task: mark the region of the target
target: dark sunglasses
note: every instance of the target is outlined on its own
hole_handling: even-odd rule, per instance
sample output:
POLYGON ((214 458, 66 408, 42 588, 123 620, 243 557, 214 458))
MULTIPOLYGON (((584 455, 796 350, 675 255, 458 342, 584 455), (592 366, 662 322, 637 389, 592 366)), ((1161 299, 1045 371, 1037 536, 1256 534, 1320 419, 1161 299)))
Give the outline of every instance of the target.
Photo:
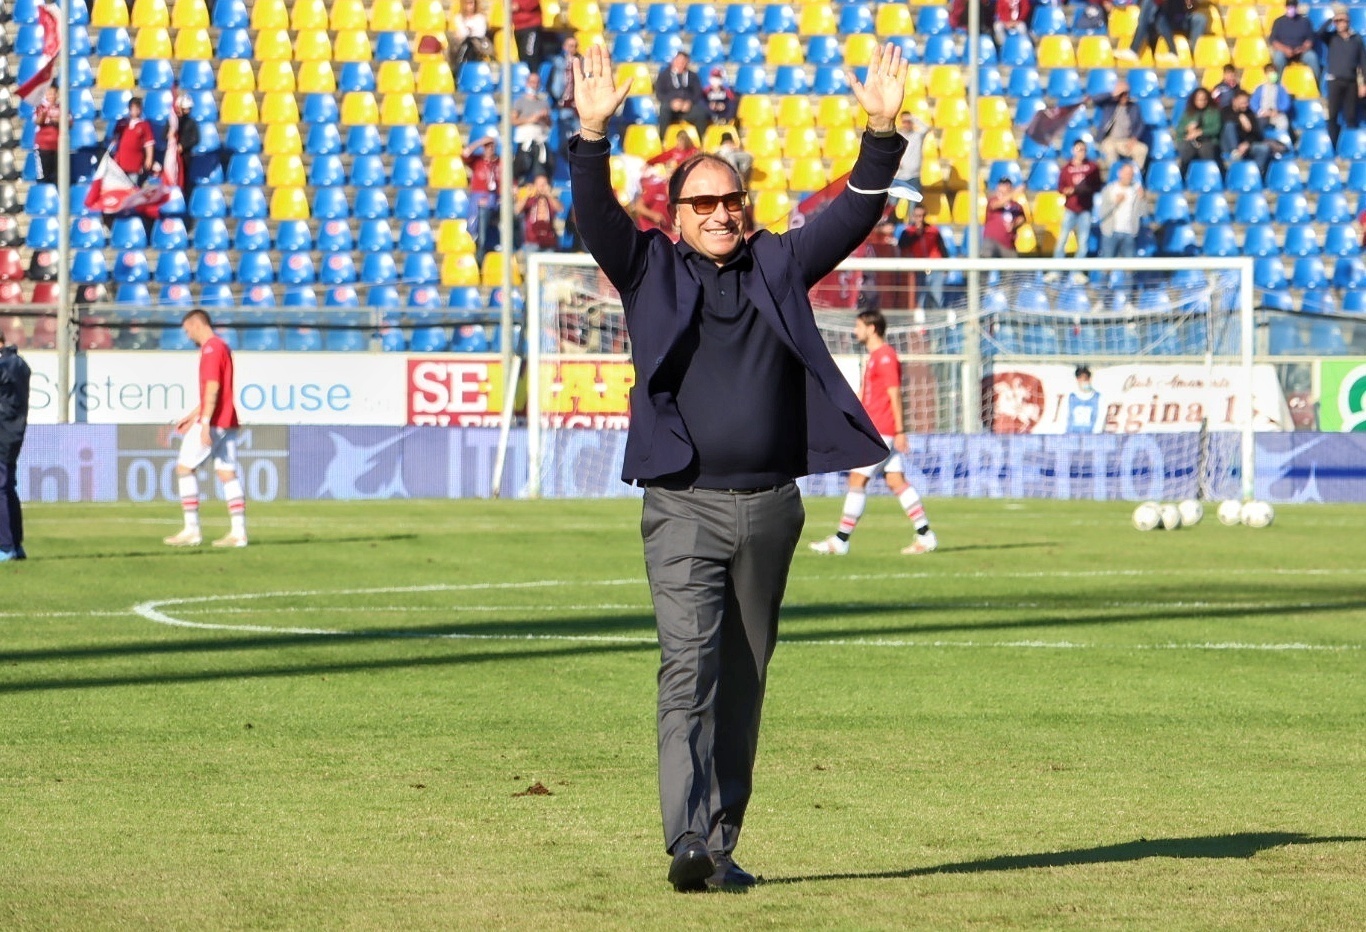
POLYGON ((690 205, 697 214, 705 216, 713 214, 718 205, 723 205, 728 213, 738 213, 743 210, 746 202, 747 192, 743 190, 722 195, 704 195, 679 198, 676 203, 690 205))

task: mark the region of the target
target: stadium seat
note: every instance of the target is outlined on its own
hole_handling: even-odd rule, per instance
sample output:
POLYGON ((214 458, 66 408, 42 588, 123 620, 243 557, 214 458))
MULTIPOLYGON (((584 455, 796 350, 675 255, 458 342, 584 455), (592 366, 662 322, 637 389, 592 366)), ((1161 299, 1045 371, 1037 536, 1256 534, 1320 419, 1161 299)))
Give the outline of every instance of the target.
POLYGON ((1259 192, 1263 191, 1263 183, 1261 175, 1256 163, 1250 160, 1232 162, 1228 167, 1225 186, 1228 191, 1243 194, 1259 192))
POLYGON ((201 253, 195 269, 195 280, 201 283, 214 284, 226 284, 233 282, 233 275, 229 257, 226 252, 218 251, 206 251, 201 253))
POLYGON ((1301 223, 1311 218, 1312 214, 1307 197, 1301 193, 1283 194, 1277 198, 1275 214, 1275 221, 1282 224, 1292 224, 1301 223))
POLYGON ((1327 287, 1330 282, 1323 259, 1317 255, 1301 255, 1294 260, 1290 281, 1291 286, 1305 291, 1327 287))
POLYGON ((1242 194, 1238 197, 1234 210, 1233 220, 1237 223, 1244 224, 1251 224, 1264 223, 1270 220, 1270 210, 1267 199, 1261 191, 1255 191, 1242 194))
POLYGON ((147 254, 142 249, 129 249, 120 253, 114 263, 112 270, 112 276, 115 281, 122 282, 146 282, 151 278, 147 254))
POLYGON ((1246 226, 1244 236, 1244 253, 1258 259, 1280 257, 1282 253, 1276 230, 1269 222, 1246 226))
POLYGON ((1224 188, 1223 179, 1219 164, 1212 160, 1194 160, 1189 166, 1185 182, 1185 188, 1189 191, 1205 194, 1213 192, 1221 192, 1224 188))
POLYGON ((1153 193, 1160 194, 1183 191, 1184 187, 1178 163, 1173 161, 1150 161, 1146 167, 1145 176, 1145 187, 1153 193))
POLYGON ((1302 192, 1304 188, 1303 176, 1298 162, 1287 160, 1280 160, 1272 163, 1269 167, 1265 181, 1265 185, 1268 190, 1278 194, 1290 194, 1302 192))
POLYGON ((922 54, 922 58, 925 63, 931 65, 941 65, 960 64, 963 60, 958 48, 957 42, 954 36, 948 33, 930 34, 924 38, 924 48, 922 54))
POLYGON ((1206 227, 1201 251, 1205 256, 1222 257, 1228 257, 1240 255, 1242 250, 1232 223, 1221 222, 1212 224, 1206 227))
POLYGON ((222 217, 207 217, 199 220, 195 225, 192 240, 195 248, 201 250, 225 250, 230 248, 231 239, 226 222, 222 217))
POLYGON ((455 82, 449 65, 443 60, 433 62, 423 62, 419 67, 416 84, 417 92, 424 95, 437 94, 455 94, 455 82))
POLYGON ((1288 278, 1281 260, 1275 255, 1254 259, 1254 284, 1256 288, 1266 290, 1285 288, 1288 283, 1288 278))
POLYGON ((1232 219, 1228 201, 1221 192, 1201 194, 1197 199, 1193 217, 1196 222, 1208 225, 1229 223, 1232 219))
POLYGON ((1292 257, 1306 257, 1319 255, 1321 251, 1316 228, 1312 223, 1305 222, 1291 224, 1284 229, 1284 242, 1283 247, 1286 255, 1292 257))
POLYGON ((1342 191, 1345 185, 1341 170, 1336 161, 1330 157, 1323 160, 1310 163, 1308 175, 1306 179, 1306 187, 1309 191, 1321 196, 1342 191))
POLYGON ((1358 256, 1361 252, 1360 239, 1351 223, 1342 222, 1329 224, 1325 229, 1324 233, 1323 254, 1342 258, 1358 256))

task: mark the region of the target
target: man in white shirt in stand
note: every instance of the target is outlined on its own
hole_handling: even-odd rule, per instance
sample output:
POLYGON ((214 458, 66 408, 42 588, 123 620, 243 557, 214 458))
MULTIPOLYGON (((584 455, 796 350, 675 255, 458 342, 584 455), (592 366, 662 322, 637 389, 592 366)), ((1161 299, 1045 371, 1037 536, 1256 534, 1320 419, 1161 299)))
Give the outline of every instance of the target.
POLYGON ((1133 163, 1126 161, 1120 165, 1116 179, 1102 189, 1099 199, 1100 228, 1102 233, 1102 241, 1099 254, 1100 258, 1135 257, 1137 239, 1146 211, 1145 189, 1137 179, 1133 163))

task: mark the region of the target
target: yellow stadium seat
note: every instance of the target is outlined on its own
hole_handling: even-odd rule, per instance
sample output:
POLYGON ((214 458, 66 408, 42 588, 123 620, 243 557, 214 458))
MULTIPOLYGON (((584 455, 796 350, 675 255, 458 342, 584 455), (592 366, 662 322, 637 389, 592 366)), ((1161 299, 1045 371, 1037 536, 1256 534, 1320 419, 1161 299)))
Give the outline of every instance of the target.
POLYGON ((914 18, 907 4, 893 2, 880 4, 876 9, 874 25, 876 36, 884 39, 906 36, 914 33, 914 18))
POLYGON ((268 125, 273 124, 297 124, 300 119, 300 113, 296 97, 293 93, 285 92, 270 92, 262 95, 260 107, 260 117, 262 122, 268 125))
POLYGON ((306 30, 297 32, 294 47, 294 60, 299 61, 330 61, 333 57, 333 51, 331 41, 328 34, 325 30, 306 30))
POLYGON ((794 161, 792 167, 789 182, 790 190, 800 192, 808 192, 820 190, 829 182, 829 174, 824 162, 819 158, 802 158, 794 161))
POLYGON ((561 14, 561 8, 559 0, 540 0, 539 4, 542 15, 542 27, 546 29, 553 29, 561 14))
POLYGON ((259 115, 255 95, 249 92, 230 92, 224 94, 220 103, 220 121, 226 125, 249 124, 259 124, 259 115))
POLYGON ((1200 81, 1200 86, 1208 88, 1212 88, 1222 81, 1223 71, 1222 67, 1208 67, 1203 69, 1200 81))
POLYGON ((459 157, 457 152, 456 157, 441 159, 432 163, 429 170, 429 186, 435 189, 462 189, 468 187, 468 175, 466 167, 459 157))
POLYGON ((1047 35, 1039 37, 1036 52, 1040 69, 1050 68, 1073 67, 1077 66, 1076 54, 1070 37, 1065 35, 1047 35))
POLYGON ((1299 63, 1289 63, 1282 73, 1282 84, 1292 97, 1303 100, 1312 99, 1317 99, 1320 95, 1316 79, 1313 70, 1307 66, 1299 63))
POLYGON ((359 62, 372 60, 372 36, 364 30, 349 30, 337 33, 333 51, 333 60, 343 62, 359 62))
POLYGON ((633 124, 627 126, 622 140, 622 149, 624 153, 637 156, 647 160, 659 154, 664 148, 656 126, 649 124, 633 124))
POLYGON ((310 208, 305 189, 301 186, 276 188, 272 193, 270 203, 270 218, 277 220, 307 220, 310 216, 310 208))
POLYGON ((787 129, 784 139, 783 152, 784 157, 789 160, 795 160, 815 157, 820 158, 822 151, 822 144, 819 132, 813 127, 787 129))
POLYGON ((1210 35, 1204 35, 1198 40, 1193 51, 1193 66, 1198 69, 1215 68, 1221 69, 1225 64, 1229 64, 1232 60, 1227 42, 1223 38, 1210 35))
POLYGON ((369 26, 369 15, 363 0, 335 0, 331 7, 328 27, 334 32, 346 30, 367 30, 369 26))
MULTIPOLYGON (((969 223, 971 210, 970 199, 967 191, 959 191, 953 195, 951 221, 954 225, 966 227, 969 223)), ((986 197, 980 196, 978 206, 979 218, 984 218, 986 197)))
POLYGON ((1175 50, 1171 49, 1164 40, 1159 39, 1156 48, 1152 50, 1153 67, 1160 70, 1169 70, 1175 68, 1193 68, 1188 40, 1185 36, 1177 35, 1175 39, 1175 50))
POLYGON ((343 97, 340 113, 340 123, 347 126, 378 124, 379 108, 373 93, 366 91, 354 91, 346 93, 343 97))
POLYGON ((855 104, 847 96, 833 95, 819 97, 816 118, 816 125, 824 129, 833 130, 858 126, 855 104))
POLYGON ((445 8, 441 0, 416 0, 412 6, 410 17, 410 29, 414 32, 419 33, 444 34, 447 27, 447 17, 445 8))
POLYGON ((616 67, 616 83, 619 88, 625 84, 629 84, 631 88, 629 96, 653 96, 653 84, 655 73, 651 71, 650 66, 644 62, 622 63, 616 67))
POLYGON ((744 132, 743 148, 757 159, 781 158, 783 145, 781 136, 777 127, 751 127, 744 132))
POLYGON ((251 5, 250 27, 255 30, 278 29, 286 30, 290 28, 290 22, 289 11, 285 0, 257 0, 251 5))
POLYGON ((219 64, 217 72, 217 87, 222 93, 237 92, 250 92, 256 89, 256 79, 253 62, 246 59, 225 59, 219 64))
POLYGON ((765 191, 772 190, 787 191, 787 172, 783 161, 780 157, 756 158, 751 173, 750 191, 765 191))
POLYGON ((300 64, 298 72, 298 92, 303 93, 334 93, 337 89, 335 74, 331 62, 305 62, 300 64))
POLYGON ((1116 5, 1110 9, 1108 20, 1108 33, 1116 45, 1128 45, 1135 33, 1139 14, 1139 4, 1133 4, 1122 6, 1116 5))
MULTIPOLYGON (((1035 232, 1028 222, 1019 227, 1016 233, 1015 249, 1022 257, 1034 253, 1038 248, 1038 242, 1035 232)), ((1069 234, 1069 241, 1075 241, 1075 234, 1069 234)))
POLYGON ((1019 150, 1018 143, 1012 130, 1007 126, 1006 128, 988 129, 983 129, 981 133, 981 147, 980 152, 982 159, 991 161, 1002 160, 1013 160, 1019 158, 1019 150))
POLYGON ((1013 115, 1007 100, 1003 97, 986 96, 978 99, 978 122, 980 127, 984 129, 1009 129, 1012 123, 1013 115))
POLYGON ((940 157, 946 160, 953 161, 967 159, 974 142, 970 127, 944 129, 942 132, 939 144, 940 157))
POLYGON ((1048 231, 1055 238, 1060 232, 1065 210, 1065 196, 1056 191, 1041 191, 1034 196, 1031 213, 1031 220, 1036 228, 1048 231))
POLYGON ((856 156, 859 148, 861 135, 859 130, 853 127, 849 126, 829 129, 824 132, 822 154, 825 159, 832 162, 852 156, 856 156))
POLYGON ((1261 12, 1257 6, 1229 6, 1223 8, 1222 13, 1224 21, 1224 33, 1228 38, 1237 40, 1245 37, 1256 36, 1264 36, 1264 27, 1261 12))
POLYGON ((742 96, 737 106, 737 120, 747 128, 760 128, 776 125, 776 112, 770 97, 764 94, 751 94, 742 96))
POLYGON ((1246 69, 1250 68, 1261 69, 1271 60, 1270 49, 1265 39, 1260 36, 1245 36, 1235 41, 1232 59, 1234 66, 1240 69, 1246 69))
POLYGON ((377 93, 382 94, 414 93, 416 89, 416 84, 411 65, 408 61, 399 60, 383 61, 379 67, 377 75, 377 93))
POLYGON ((372 31, 381 32, 407 31, 409 27, 406 3, 402 0, 373 0, 369 13, 369 27, 372 31))
POLYGON ((177 29, 207 29, 210 25, 210 15, 205 0, 175 0, 171 14, 171 26, 177 29))
POLYGON ((856 159, 856 154, 833 160, 830 166, 830 174, 831 178, 836 178, 851 171, 856 159))
MULTIPOLYGON (((502 284, 504 268, 504 254, 499 251, 489 251, 484 257, 481 272, 481 284, 485 287, 498 287, 502 284)), ((511 279, 514 284, 522 284, 522 278, 519 265, 515 256, 510 260, 511 272, 511 279)))
POLYGON ((800 36, 836 35, 838 31, 837 26, 837 17, 830 5, 824 2, 806 2, 801 5, 798 15, 798 32, 800 36))
POLYGON ((444 254, 441 267, 441 284, 448 287, 463 286, 477 286, 481 285, 480 267, 473 250, 469 252, 453 252, 444 254))
POLYGON ((928 73, 923 66, 912 65, 907 68, 905 98, 924 97, 928 90, 928 73))
POLYGON ((293 93, 296 89, 295 76, 292 65, 289 61, 268 61, 260 63, 257 73, 257 84, 260 91, 267 93, 293 93))
POLYGON ((801 65, 805 59, 805 51, 804 44, 798 35, 785 33, 776 33, 768 36, 765 43, 765 61, 767 65, 774 66, 792 64, 801 65))
POLYGON ((90 13, 91 25, 98 28, 113 27, 127 27, 129 23, 129 12, 127 4, 122 0, 94 0, 94 5, 90 13))
MULTIPOLYGON (((880 47, 881 41, 878 36, 866 34, 855 34, 846 37, 843 48, 843 53, 845 64, 850 67, 864 66, 868 64, 874 50, 880 47)), ((893 6, 889 4, 886 8, 893 6)), ((901 5, 896 5, 899 9, 901 5)))
MULTIPOLYGON (((946 187, 948 181, 943 162, 937 159, 927 159, 922 163, 921 182, 923 191, 946 187)), ((940 222, 947 223, 951 222, 951 214, 947 214, 948 208, 948 203, 946 198, 944 202, 945 218, 940 222)))
POLYGON ((755 225, 760 228, 767 228, 780 223, 785 225, 791 213, 793 206, 792 199, 786 190, 762 190, 755 193, 753 210, 755 225))
POLYGON ((271 29, 258 32, 254 44, 254 58, 259 61, 288 61, 293 58, 294 50, 287 31, 283 29, 271 29))
POLYGON ((294 0, 290 15, 290 28, 296 31, 305 30, 329 30, 330 26, 330 16, 326 3, 322 0, 294 0))
POLYGON ((161 27, 143 27, 138 29, 134 41, 134 57, 141 60, 158 59, 170 60, 174 55, 174 48, 168 29, 161 27))
POLYGON ((424 62, 419 66, 416 82, 417 94, 454 94, 456 85, 449 64, 443 59, 424 62))
POLYGON ((722 135, 729 133, 738 144, 741 136, 738 126, 732 122, 722 124, 712 124, 707 127, 702 143, 703 151, 713 152, 720 146, 722 135))
POLYGON ((1113 49, 1110 38, 1103 35, 1080 36, 1076 46, 1077 68, 1082 69, 1107 68, 1114 68, 1115 61, 1113 49))
POLYGON ((267 156, 300 155, 303 150, 303 146, 299 124, 272 124, 267 126, 263 139, 263 151, 267 156))
POLYGON ((451 156, 459 156, 463 150, 464 142, 459 126, 454 124, 429 124, 426 128, 424 135, 424 154, 430 159, 441 159, 451 156))
POLYGON ((966 98, 966 86, 965 77, 961 66, 942 64, 932 66, 929 73, 928 90, 928 96, 941 101, 946 98, 966 98))
POLYGON ((216 57, 209 31, 205 28, 191 27, 182 29, 177 34, 174 41, 174 56, 177 60, 186 61, 211 61, 216 57))
POLYGON ((600 32, 604 30, 605 26, 603 15, 600 7, 596 0, 570 0, 567 12, 567 19, 570 26, 577 31, 591 31, 600 32))
POLYGON ((674 123, 667 127, 661 142, 663 149, 670 149, 675 148, 679 135, 686 135, 691 139, 695 147, 700 147, 701 141, 698 137, 695 127, 686 123, 674 123))
POLYGON ((785 128, 805 128, 814 126, 815 118, 811 98, 804 95, 786 95, 779 97, 776 116, 778 125, 785 128))
POLYGON ((140 29, 150 27, 167 28, 170 24, 170 14, 165 0, 135 0, 130 17, 131 26, 140 29))
POLYGON ((941 129, 968 127, 971 122, 971 115, 967 100, 961 97, 940 97, 935 104, 934 126, 941 129))
POLYGON ((303 187, 307 181, 302 159, 299 155, 281 154, 270 157, 267 171, 267 185, 273 187, 303 187))
POLYGON ((100 60, 96 75, 96 87, 103 90, 132 90, 136 83, 136 79, 130 61, 123 57, 107 57, 100 60))
MULTIPOLYGON (((925 191, 922 203, 926 211, 926 217, 927 223, 938 225, 952 225, 951 198, 942 193, 938 192, 925 191)), ((922 184, 924 179, 922 175, 922 184)))
POLYGON ((442 221, 438 229, 436 250, 443 255, 452 254, 460 254, 473 255, 476 250, 476 244, 468 229, 468 221, 464 219, 447 219, 442 221))
POLYGON ((388 93, 382 98, 380 113, 380 123, 384 126, 409 125, 416 125, 420 123, 419 109, 413 93, 388 93))
POLYGON ((909 112, 926 125, 933 126, 934 110, 928 99, 922 96, 903 101, 903 112, 909 112))

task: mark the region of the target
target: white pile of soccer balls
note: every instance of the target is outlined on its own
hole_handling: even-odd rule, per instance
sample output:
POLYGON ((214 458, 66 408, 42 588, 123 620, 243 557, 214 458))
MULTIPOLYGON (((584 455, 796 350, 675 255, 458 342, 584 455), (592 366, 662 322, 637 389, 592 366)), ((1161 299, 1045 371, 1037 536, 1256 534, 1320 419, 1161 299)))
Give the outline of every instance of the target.
MULTIPOLYGON (((1198 525, 1203 517, 1203 507, 1198 500, 1188 499, 1178 503, 1143 502, 1135 508, 1131 518, 1133 526, 1140 531, 1159 529, 1173 530, 1198 525)), ((1254 528, 1265 528, 1274 521, 1274 509, 1269 503, 1257 500, 1242 502, 1235 500, 1221 502, 1217 510, 1217 517, 1221 524, 1228 526, 1242 525, 1254 528)))

